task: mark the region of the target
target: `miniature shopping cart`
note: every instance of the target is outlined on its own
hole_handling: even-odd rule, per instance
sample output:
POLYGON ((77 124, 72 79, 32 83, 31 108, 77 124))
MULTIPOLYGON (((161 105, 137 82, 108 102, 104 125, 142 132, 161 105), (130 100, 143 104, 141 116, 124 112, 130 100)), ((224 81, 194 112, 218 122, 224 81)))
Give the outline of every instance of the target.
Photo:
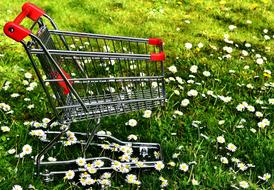
MULTIPOLYGON (((147 39, 74 32, 60 31, 50 17, 41 9, 30 3, 24 3, 22 11, 13 22, 8 22, 4 28, 5 34, 23 45, 46 95, 55 116, 48 124, 46 133, 48 138, 42 140, 48 143, 36 157, 37 174, 45 177, 45 180, 50 181, 54 175, 64 175, 66 170, 56 170, 61 166, 67 166, 71 168, 75 163, 75 159, 60 161, 45 162, 41 159, 51 149, 64 141, 73 129, 73 124, 87 121, 80 125, 87 132, 74 132, 73 136, 78 137, 74 143, 83 146, 81 155, 89 162, 100 159, 106 164, 99 169, 106 170, 114 169, 111 165, 116 161, 111 157, 103 156, 95 156, 96 152, 88 149, 92 147, 103 148, 107 141, 109 150, 119 147, 128 147, 138 153, 142 160, 142 168, 153 168, 156 162, 162 159, 160 145, 155 143, 124 142, 108 134, 97 133, 99 124, 102 117, 150 109, 162 105, 165 101, 164 71, 163 62, 165 58, 162 40, 155 38, 147 39), (32 19, 34 23, 29 30, 20 25, 25 17, 32 19), (49 130, 51 125, 58 122, 61 130, 49 130), (49 29, 45 24, 44 20, 50 23, 54 30, 49 29), (93 157, 87 157, 89 153, 93 157), (38 31, 35 35, 33 31, 38 31)), ((122 163, 134 168, 141 167, 131 160, 122 163)), ((75 167, 74 172, 80 172, 85 169, 75 167)))

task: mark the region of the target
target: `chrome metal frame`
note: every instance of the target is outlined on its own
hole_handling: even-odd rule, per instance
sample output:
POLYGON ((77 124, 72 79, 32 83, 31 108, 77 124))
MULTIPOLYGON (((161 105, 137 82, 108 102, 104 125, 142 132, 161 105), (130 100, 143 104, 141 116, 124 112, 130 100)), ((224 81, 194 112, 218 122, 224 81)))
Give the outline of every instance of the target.
MULTIPOLYGON (((48 100, 54 112, 55 116, 47 126, 48 130, 53 122, 58 121, 61 125, 65 124, 68 126, 60 131, 46 131, 46 134, 56 136, 51 140, 43 140, 47 144, 36 157, 37 175, 45 177, 45 181, 50 181, 54 175, 64 174, 65 170, 57 171, 49 171, 46 169, 41 173, 41 167, 53 165, 67 165, 75 163, 75 159, 66 161, 46 162, 41 160, 42 156, 46 154, 51 148, 62 142, 61 138, 71 127, 72 123, 84 120, 88 120, 89 122, 84 126, 87 130, 91 128, 91 131, 86 133, 78 132, 74 133, 87 139, 76 143, 85 146, 83 153, 84 156, 89 147, 100 147, 103 143, 95 143, 94 139, 104 142, 110 140, 122 145, 129 145, 133 148, 139 150, 139 156, 144 160, 148 155, 150 150, 156 150, 160 152, 160 158, 150 161, 144 161, 144 168, 153 168, 156 162, 162 159, 160 144, 154 143, 130 142, 125 142, 109 135, 100 135, 96 134, 100 121, 101 117, 136 111, 142 109, 149 109, 164 104, 165 98, 164 69, 163 62, 155 63, 150 62, 151 55, 149 53, 148 39, 85 33, 63 31, 59 31, 56 25, 50 17, 46 14, 44 15, 51 24, 54 30, 49 30, 44 24, 41 18, 30 28, 32 29, 38 24, 39 30, 37 35, 29 34, 32 40, 28 42, 21 41, 29 57, 40 82, 46 94, 48 100), (119 69, 113 73, 122 75, 113 77, 105 76, 95 76, 96 72, 100 75, 104 71, 97 65, 107 62, 116 61, 118 66, 112 69, 119 69), (79 76, 72 78, 68 77, 63 68, 66 67, 66 71, 76 69, 79 76), (111 87, 112 84, 118 92, 116 93, 108 93, 101 91, 100 87, 111 87), (120 89, 133 85, 136 90, 126 91, 124 92, 120 89), (131 62, 136 62, 136 72, 129 69, 131 62), (108 47, 109 43, 112 47, 114 52, 110 52, 107 47, 103 52, 101 45, 108 47), (96 95, 88 95, 88 89, 96 89, 96 95), (45 84, 49 82, 56 99, 51 98, 51 89, 45 84), (40 67, 41 66, 48 79, 43 79, 40 67), (99 119, 93 128, 90 120, 99 119), (147 76, 138 76, 137 73, 142 73, 145 69, 147 76), (158 85, 152 88, 153 81, 158 85), (38 57, 40 64, 37 64, 37 59, 34 55, 38 57), (64 94, 65 89, 70 93, 64 94), (71 50, 77 47, 75 46, 79 43, 76 50, 71 50), (137 49, 137 53, 131 52, 137 49), (77 89, 76 85, 82 86, 77 89), (78 48, 88 49, 86 51, 78 48), (73 44, 71 48, 69 42, 73 44), (73 68, 68 67, 73 64, 73 68), (88 48, 86 44, 90 44, 88 48), (127 47, 123 47, 126 43, 127 47)), ((113 158, 103 157, 85 158, 88 161, 99 159, 113 162, 113 158)), ((161 46, 153 47, 152 52, 163 52, 163 47, 161 46)), ((124 162, 134 168, 138 168, 134 162, 124 162)), ((109 165, 99 169, 108 170, 112 169, 109 165)), ((82 169, 74 169, 75 172, 80 172, 82 169)))

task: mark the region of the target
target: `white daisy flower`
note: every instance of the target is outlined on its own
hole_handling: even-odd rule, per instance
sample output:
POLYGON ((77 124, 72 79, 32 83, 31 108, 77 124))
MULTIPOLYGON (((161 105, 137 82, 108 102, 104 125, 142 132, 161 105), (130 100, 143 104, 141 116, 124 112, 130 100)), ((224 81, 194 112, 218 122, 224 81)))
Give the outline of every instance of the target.
POLYGON ((137 176, 133 174, 128 174, 126 177, 126 182, 130 184, 132 184, 137 180, 137 176))
POLYGON ((128 140, 132 140, 136 141, 138 137, 136 135, 132 134, 127 137, 128 140))
POLYGON ((183 163, 179 165, 179 169, 185 172, 187 172, 189 168, 188 164, 184 163, 183 163))
POLYGON ((137 121, 135 119, 131 119, 125 124, 128 125, 132 127, 138 126, 136 125, 138 124, 137 121))
POLYGON ((95 160, 92 164, 95 166, 93 167, 100 168, 104 165, 104 162, 101 160, 95 160))
POLYGON ((208 71, 204 71, 203 74, 204 76, 208 77, 212 74, 208 71))
POLYGON ((245 181, 240 181, 239 184, 239 186, 245 189, 249 187, 249 184, 245 181))
POLYGON ((184 107, 185 107, 189 105, 190 101, 188 99, 184 99, 183 101, 182 99, 181 106, 184 107))
POLYGON ((243 162, 239 162, 237 165, 238 168, 242 171, 244 171, 248 169, 248 168, 243 162))
POLYGON ((197 73, 198 66, 194 65, 193 64, 190 68, 190 71, 193 73, 197 73))
POLYGON ((151 85, 152 88, 157 88, 158 84, 157 82, 152 82, 151 85))
POLYGON ((229 25, 228 29, 229 27, 229 30, 233 31, 234 30, 238 27, 234 25, 229 25))
POLYGON ((269 104, 274 105, 274 98, 269 98, 268 100, 269 104))
POLYGON ((265 124, 267 126, 271 125, 270 124, 270 121, 266 118, 264 118, 261 122, 265 124))
POLYGON ((182 116, 183 114, 184 113, 178 110, 175 110, 174 113, 176 115, 182 116))
POLYGON ((241 51, 243 52, 241 52, 243 56, 248 56, 248 51, 244 50, 241 51))
POLYGON ((262 129, 266 127, 265 123, 261 122, 257 122, 259 123, 257 124, 259 128, 263 128, 262 129))
POLYGON ((159 171, 163 169, 165 166, 163 162, 161 161, 157 161, 155 165, 154 166, 155 169, 159 171))
POLYGON ((86 185, 92 185, 96 183, 96 180, 93 179, 89 177, 88 176, 85 180, 86 185))
POLYGON ((177 70, 176 66, 172 65, 173 66, 168 67, 168 70, 173 73, 175 74, 177 71, 177 70))
POLYGON ((80 157, 76 159, 76 162, 78 166, 84 166, 86 163, 86 159, 81 157, 80 157))
POLYGON ((23 190, 23 188, 19 185, 14 185, 12 188, 12 190, 23 190))
POLYGON ((228 164, 228 159, 225 157, 221 157, 220 159, 223 164, 228 164))
POLYGON ((192 48, 192 44, 188 42, 186 43, 185 44, 185 48, 187 49, 191 49, 192 48))
POLYGON ((258 118, 263 117, 263 113, 258 111, 255 112, 256 117, 260 117, 258 118))
POLYGON ((101 176, 101 178, 106 179, 112 178, 111 177, 111 173, 110 172, 106 172, 101 176))
POLYGON ((197 186, 195 185, 199 185, 199 182, 195 179, 193 177, 192 181, 192 185, 197 186))
POLYGON ((266 172, 263 176, 263 178, 266 182, 267 181, 271 178, 271 174, 267 173, 266 172))
POLYGON ((150 118, 152 114, 152 111, 150 110, 145 110, 143 116, 145 118, 150 118))
POLYGON ((260 65, 264 63, 264 60, 262 58, 258 58, 256 61, 257 64, 260 65))
POLYGON ((70 180, 74 178, 75 174, 76 173, 72 170, 68 170, 65 174, 64 180, 65 179, 66 179, 70 180))
POLYGON ((9 155, 10 154, 14 154, 16 151, 16 149, 11 149, 7 151, 9 155))
POLYGON ((205 45, 204 44, 200 42, 200 44, 199 42, 197 46, 199 47, 197 48, 201 48, 205 45))
POLYGON ((32 147, 29 145, 27 144, 23 146, 23 153, 24 155, 29 154, 33 153, 32 152, 32 147))
POLYGON ((14 98, 21 96, 17 93, 14 93, 10 95, 13 99, 14 98))
POLYGON ((255 110, 254 106, 248 105, 247 108, 248 111, 252 112, 256 111, 255 110))
POLYGON ((229 143, 226 148, 232 152, 235 152, 237 148, 233 143, 229 143))
POLYGON ((188 94, 186 95, 196 97, 198 95, 198 91, 196 90, 192 89, 186 93, 188 94))
POLYGON ((57 159, 53 157, 48 157, 48 161, 50 162, 54 162, 58 160, 57 159))
POLYGON ((172 167, 173 167, 177 164, 175 162, 171 161, 168 163, 166 164, 172 167))
POLYGON ((2 132, 9 132, 10 130, 11 129, 7 126, 2 126, 1 129, 2 132))
POLYGON ((28 72, 24 74, 25 78, 30 79, 32 78, 32 74, 28 72))

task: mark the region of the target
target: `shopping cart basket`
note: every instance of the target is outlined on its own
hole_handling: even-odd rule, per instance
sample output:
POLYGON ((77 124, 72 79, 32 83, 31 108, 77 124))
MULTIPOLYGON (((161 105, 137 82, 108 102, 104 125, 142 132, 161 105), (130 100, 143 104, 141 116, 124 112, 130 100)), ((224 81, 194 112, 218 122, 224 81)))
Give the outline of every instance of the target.
MULTIPOLYGON (((86 122, 84 128, 88 131, 84 133, 78 132, 72 133, 82 140, 76 142, 85 146, 82 156, 86 156, 86 151, 90 145, 100 147, 103 143, 99 141, 108 142, 110 147, 123 146, 128 146, 139 151, 139 155, 144 158, 149 157, 149 151, 158 152, 158 156, 150 161, 144 161, 142 167, 147 168, 154 167, 155 162, 162 159, 159 144, 155 143, 127 142, 121 141, 110 135, 96 133, 99 125, 91 125, 93 119, 99 122, 102 117, 147 109, 151 109, 157 106, 163 105, 165 98, 164 71, 163 62, 165 58, 162 40, 155 38, 147 39, 74 32, 60 31, 50 17, 41 9, 30 3, 25 3, 22 8, 22 11, 13 22, 9 22, 5 25, 4 30, 5 34, 16 41, 21 43, 24 47, 40 82, 46 94, 49 103, 53 111, 55 116, 47 125, 50 126, 57 121, 62 126, 60 131, 45 131, 48 136, 54 136, 52 140, 46 139, 42 139, 48 143, 42 151, 36 156, 37 174, 46 177, 46 180, 50 180, 53 175, 65 174, 65 171, 53 171, 41 172, 39 167, 53 165, 69 165, 75 163, 75 160, 48 162, 41 161, 41 157, 47 153, 53 146, 62 141, 63 136, 72 130, 71 124, 86 120, 91 122, 86 122), (32 19, 34 23, 29 30, 20 25, 25 17, 32 19), (46 25, 44 21, 49 21, 53 29, 49 29, 46 25), (31 32, 36 30, 38 33, 31 32)), ((98 157, 86 158, 87 162, 99 159, 103 160, 111 165, 114 160, 108 157, 98 157)), ((137 168, 136 163, 129 161, 125 163, 131 166, 131 168, 137 168)), ((107 165, 101 169, 114 169, 107 165)), ((74 169, 77 173, 81 169, 74 169)))

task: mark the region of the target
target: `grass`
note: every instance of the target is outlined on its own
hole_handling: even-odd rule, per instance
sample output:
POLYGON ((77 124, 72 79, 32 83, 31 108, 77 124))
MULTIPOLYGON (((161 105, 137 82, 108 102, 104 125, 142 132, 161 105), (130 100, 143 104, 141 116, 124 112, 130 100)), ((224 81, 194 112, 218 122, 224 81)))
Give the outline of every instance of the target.
MULTIPOLYGON (((102 122, 102 128, 110 131, 121 139, 125 139, 130 134, 137 134, 141 141, 156 142, 161 144, 166 165, 162 172, 150 171, 140 173, 141 189, 160 189, 159 175, 168 180, 167 189, 226 189, 241 188, 239 182, 246 181, 251 189, 269 189, 274 188, 273 176, 267 181, 257 178, 267 173, 274 175, 274 146, 273 135, 274 109, 273 105, 274 33, 274 9, 270 0, 250 1, 234 1, 168 0, 132 1, 118 0, 110 1, 104 0, 96 1, 86 0, 62 1, 43 1, 33 0, 32 2, 46 11, 54 20, 61 30, 86 32, 139 37, 159 37, 164 39, 167 58, 165 63, 167 84, 167 104, 162 110, 152 110, 153 114, 151 119, 142 118, 142 112, 115 117, 104 118, 102 122), (255 113, 246 110, 241 112, 236 110, 237 105, 245 101, 263 114, 262 118, 255 117, 255 113), (242 172, 232 160, 233 156, 245 164, 253 164, 246 170, 242 172), (222 58, 227 53, 223 50, 224 45, 234 48, 230 59, 222 58), (232 97, 232 101, 225 103, 219 98, 208 94, 209 89, 215 95, 232 97), (179 164, 194 162, 186 173, 178 169, 179 164), (124 125, 131 117, 138 121, 137 127, 133 128, 124 125), (257 124, 265 118, 270 121, 270 125, 262 129, 257 124), (263 65, 256 64, 256 53, 266 58, 263 65), (238 147, 235 152, 231 152, 225 148, 229 143, 233 143, 238 147), (198 90, 198 96, 190 97, 186 94, 192 89, 198 90), (234 43, 230 44, 224 42, 224 34, 228 34, 234 43), (190 104, 185 107, 181 107, 181 101, 186 98, 190 100, 190 104), (198 65, 198 73, 191 73, 189 68, 193 65, 198 65), (225 139, 225 144, 217 143, 216 138, 223 135, 225 139), (173 73, 168 70, 170 65, 175 65, 179 72, 173 73), (172 77, 182 77, 183 83, 172 81, 172 77), (221 157, 227 157, 229 164, 223 164, 220 160, 221 157), (183 112, 182 116, 174 116, 175 109, 183 112), (176 163, 176 167, 167 167, 170 160, 176 163), (188 41, 194 46, 190 49, 186 49, 185 45, 188 41), (245 58, 241 54, 241 50, 246 50, 249 54, 245 58), (232 31, 228 30, 229 25, 236 25, 236 29, 232 31), (203 75, 203 71, 208 71, 212 74, 208 77, 203 75), (196 179, 200 185, 193 185, 192 179, 196 179), (200 121, 197 127, 193 126, 193 121, 200 121), (244 43, 250 43, 252 47, 246 48, 244 43), (269 35, 271 39, 266 41, 264 35, 269 35), (243 128, 238 127, 244 118, 243 128), (200 48, 196 46, 201 42, 204 46, 200 48), (264 70, 271 70, 272 74, 267 74, 264 70), (190 79, 195 80, 194 84, 188 83, 190 79), (225 120, 224 124, 218 124, 220 120, 225 120), (174 159, 174 153, 179 153, 178 157, 174 159), (252 85, 253 89, 247 87, 248 83, 252 85), (248 25, 247 21, 251 19, 252 23, 248 25), (262 100, 262 104, 258 103, 257 99, 262 100), (268 29, 267 34, 262 31, 268 29)), ((39 85, 32 91, 28 91, 22 83, 26 72, 34 73, 26 54, 20 44, 16 43, 1 33, 0 39, 0 87, 5 87, 7 81, 11 82, 7 90, 1 89, 0 94, 0 102, 9 104, 14 113, 8 113, 0 108, 0 126, 9 126, 10 132, 0 132, 0 189, 11 189, 16 183, 27 189, 30 183, 37 189, 78 189, 71 183, 65 182, 61 179, 47 184, 33 176, 34 170, 32 157, 43 145, 36 139, 29 136, 30 126, 23 125, 25 121, 36 121, 41 122, 43 118, 52 116, 47 104, 44 93, 39 85), (34 152, 29 156, 20 159, 6 152, 12 148, 16 148, 16 154, 20 153, 24 144, 30 144, 34 152), (10 97, 14 93, 19 93, 20 97, 14 98, 10 97), (31 110, 26 107, 32 103, 35 107, 31 110), (30 102, 23 100, 30 97, 30 102)), ((15 0, 6 2, 0 1, 0 29, 8 21, 13 20, 19 12, 24 1, 15 0)), ((129 185, 124 181, 125 175, 118 175, 112 181, 112 189, 135 189, 138 187, 129 185)), ((63 159, 70 155, 66 152, 57 156, 63 159)), ((38 81, 35 75, 30 81, 38 81)))

